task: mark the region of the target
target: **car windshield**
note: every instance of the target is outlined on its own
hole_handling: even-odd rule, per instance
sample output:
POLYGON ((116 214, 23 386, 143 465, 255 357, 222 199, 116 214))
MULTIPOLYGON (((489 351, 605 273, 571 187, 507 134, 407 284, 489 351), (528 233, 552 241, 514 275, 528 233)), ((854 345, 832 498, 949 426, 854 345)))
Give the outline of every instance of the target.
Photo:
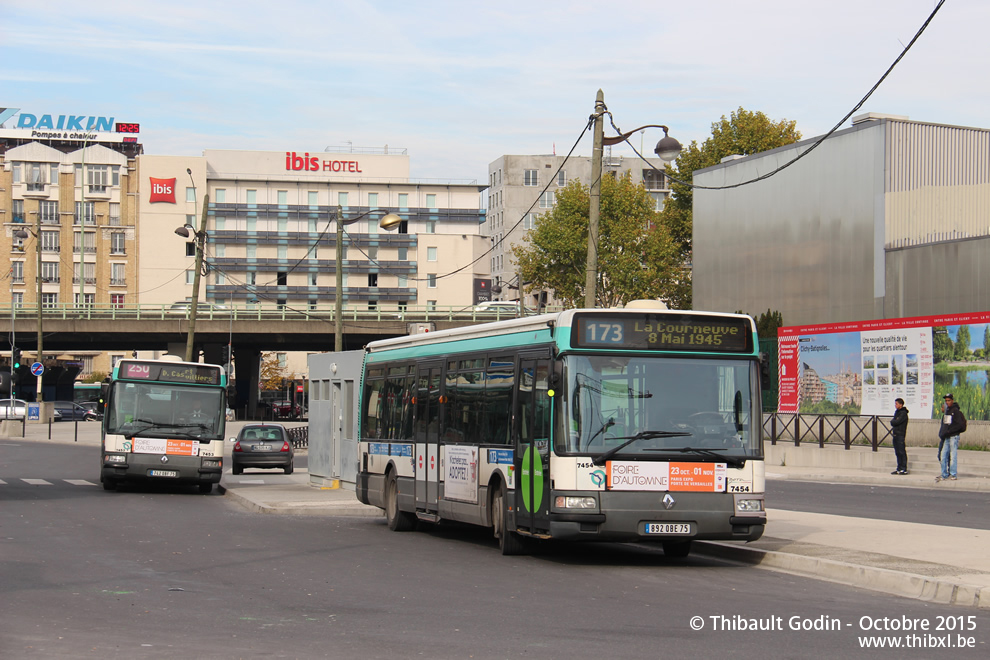
POLYGON ((700 456, 712 458, 719 456, 729 460, 762 456, 760 401, 757 396, 758 365, 754 360, 608 356, 581 356, 565 357, 566 381, 563 400, 563 410, 567 432, 555 448, 560 452, 600 457, 623 456, 696 459, 700 456))
POLYGON ((158 383, 136 383, 117 381, 112 387, 106 413, 106 432, 131 436, 196 438, 205 441, 223 438, 225 416, 221 414, 225 407, 223 392, 217 389, 158 383))

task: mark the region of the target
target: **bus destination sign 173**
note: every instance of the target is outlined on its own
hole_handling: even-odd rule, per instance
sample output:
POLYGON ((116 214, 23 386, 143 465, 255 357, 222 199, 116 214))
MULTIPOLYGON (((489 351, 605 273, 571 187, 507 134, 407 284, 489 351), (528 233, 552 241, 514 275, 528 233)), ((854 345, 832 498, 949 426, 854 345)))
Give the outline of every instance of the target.
POLYGON ((747 317, 706 315, 686 313, 678 316, 626 312, 610 315, 599 313, 591 315, 575 314, 571 342, 575 348, 613 348, 619 350, 648 350, 727 353, 752 352, 754 347, 751 321, 747 317))

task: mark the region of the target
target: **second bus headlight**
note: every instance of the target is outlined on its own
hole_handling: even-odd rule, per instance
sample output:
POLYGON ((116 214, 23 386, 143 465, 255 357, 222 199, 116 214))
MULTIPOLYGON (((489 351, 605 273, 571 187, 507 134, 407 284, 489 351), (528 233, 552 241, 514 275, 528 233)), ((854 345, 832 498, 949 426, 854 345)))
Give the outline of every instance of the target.
POLYGON ((598 505, 595 497, 589 497, 557 496, 555 499, 555 507, 563 509, 597 509, 598 505))

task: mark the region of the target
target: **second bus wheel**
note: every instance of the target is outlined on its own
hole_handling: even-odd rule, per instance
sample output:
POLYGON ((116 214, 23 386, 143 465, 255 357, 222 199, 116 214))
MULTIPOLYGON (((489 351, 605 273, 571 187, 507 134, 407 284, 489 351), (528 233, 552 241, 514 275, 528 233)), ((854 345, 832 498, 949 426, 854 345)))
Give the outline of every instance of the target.
POLYGON ((512 555, 527 554, 528 546, 526 540, 514 531, 509 530, 507 524, 508 515, 507 492, 503 482, 492 497, 492 512, 493 532, 498 541, 501 554, 506 555, 512 555))
POLYGON ((415 528, 417 520, 414 513, 400 511, 398 503, 398 489, 397 480, 394 472, 391 472, 387 479, 385 487, 385 513, 389 529, 393 531, 410 531, 415 528))

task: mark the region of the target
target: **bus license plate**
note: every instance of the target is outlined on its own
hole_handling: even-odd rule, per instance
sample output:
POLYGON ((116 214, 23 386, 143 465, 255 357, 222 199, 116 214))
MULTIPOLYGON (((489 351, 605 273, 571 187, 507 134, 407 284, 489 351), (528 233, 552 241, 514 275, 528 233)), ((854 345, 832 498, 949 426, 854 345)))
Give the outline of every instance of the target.
POLYGON ((149 476, 154 477, 177 477, 179 472, 172 470, 161 470, 153 469, 149 471, 149 476))
POLYGON ((687 523, 645 523, 645 534, 686 535, 691 534, 691 525, 687 523))

